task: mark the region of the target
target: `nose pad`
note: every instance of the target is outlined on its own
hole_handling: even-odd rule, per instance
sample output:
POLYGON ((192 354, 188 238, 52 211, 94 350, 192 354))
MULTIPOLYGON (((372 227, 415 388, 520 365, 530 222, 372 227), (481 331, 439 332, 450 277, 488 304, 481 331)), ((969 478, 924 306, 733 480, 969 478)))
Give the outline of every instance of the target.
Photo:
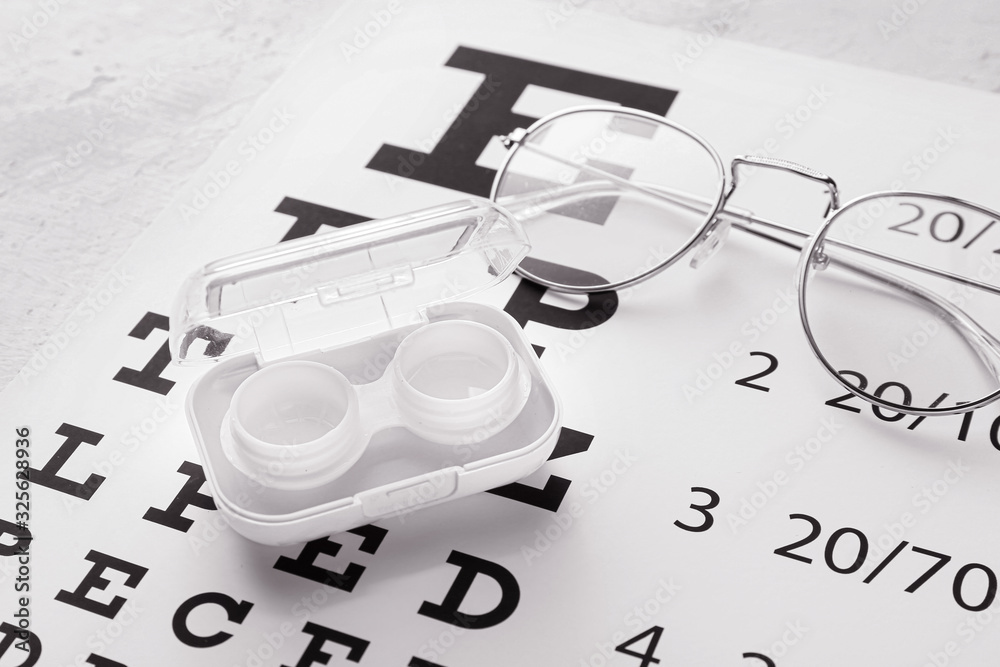
POLYGON ((716 219, 715 224, 708 232, 696 248, 691 260, 690 261, 690 266, 695 269, 699 268, 708 262, 724 244, 729 234, 731 227, 731 223, 727 220, 722 220, 716 219))
POLYGON ((818 271, 824 271, 830 264, 830 258, 824 251, 824 246, 820 245, 815 249, 810 258, 810 265, 813 270, 818 271))

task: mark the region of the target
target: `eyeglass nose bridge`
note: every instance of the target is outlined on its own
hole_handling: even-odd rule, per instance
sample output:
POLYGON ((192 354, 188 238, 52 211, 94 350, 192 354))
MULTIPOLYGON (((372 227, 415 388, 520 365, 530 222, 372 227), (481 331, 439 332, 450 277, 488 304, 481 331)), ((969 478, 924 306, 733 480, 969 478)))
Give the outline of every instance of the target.
POLYGON ((839 208, 839 190, 834 180, 828 175, 808 167, 784 159, 750 155, 741 155, 734 158, 731 163, 731 177, 730 186, 723 200, 723 207, 736 188, 739 182, 738 173, 738 167, 745 165, 750 166, 758 166, 793 173, 826 186, 830 198, 830 202, 827 209, 824 213, 824 218, 839 208))
MULTIPOLYGON (((839 190, 834 180, 829 176, 811 168, 784 159, 750 155, 739 155, 732 160, 730 185, 723 198, 720 208, 720 213, 724 210, 739 181, 739 166, 757 166, 789 172, 820 183, 826 186, 830 201, 824 214, 824 218, 839 208, 839 190)), ((731 223, 724 215, 718 215, 707 228, 692 257, 690 264, 693 269, 702 266, 721 248, 729 234, 731 223)))

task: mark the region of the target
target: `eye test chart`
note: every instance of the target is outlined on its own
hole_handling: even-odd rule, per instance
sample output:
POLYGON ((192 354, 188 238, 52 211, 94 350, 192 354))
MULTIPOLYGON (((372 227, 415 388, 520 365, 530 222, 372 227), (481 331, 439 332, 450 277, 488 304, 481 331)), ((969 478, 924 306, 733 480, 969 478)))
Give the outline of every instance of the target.
MULTIPOLYGON (((562 430, 549 461, 520 482, 301 544, 268 547, 242 538, 220 517, 185 416, 186 393, 206 368, 172 365, 166 341, 171 309, 185 276, 216 259, 488 192, 504 151, 497 137, 567 105, 613 103, 665 116, 703 136, 726 161, 744 152, 793 160, 832 175, 845 200, 880 189, 929 189, 1000 209, 995 181, 1000 169, 999 100, 991 95, 716 40, 693 55, 687 49, 692 35, 534 3, 454 4, 350 6, 337 16, 51 341, 54 352, 27 366, 0 396, 3 476, 0 510, 0 665, 393 665, 459 667, 478 665, 666 666, 985 665, 1000 652, 997 581, 1000 571, 1000 407, 925 419, 875 409, 838 386, 810 353, 795 307, 796 252, 736 232, 709 262, 695 271, 683 261, 635 288, 584 297, 561 295, 512 277, 474 298, 507 311, 523 328, 562 403, 562 430), (374 20, 378 35, 359 39, 374 20)), ((827 199, 821 188, 791 176, 757 171, 747 176, 731 204, 810 231, 820 223, 827 199)), ((915 331, 897 344, 900 363, 919 354, 931 331, 915 331)), ((650 264, 670 250, 650 247, 650 264)), ((962 381, 948 376, 941 391, 962 381)))

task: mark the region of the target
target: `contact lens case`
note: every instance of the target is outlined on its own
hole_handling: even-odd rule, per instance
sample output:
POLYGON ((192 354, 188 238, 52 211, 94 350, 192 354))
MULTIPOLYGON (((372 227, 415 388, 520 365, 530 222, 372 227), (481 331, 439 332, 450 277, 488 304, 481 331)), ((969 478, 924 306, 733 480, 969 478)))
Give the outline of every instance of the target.
POLYGON ((191 276, 183 285, 171 317, 170 348, 178 364, 215 364, 191 386, 186 403, 187 416, 217 508, 234 529, 251 540, 268 544, 298 543, 516 481, 539 467, 551 453, 558 436, 561 410, 554 392, 520 326, 507 313, 488 305, 462 300, 507 278, 530 248, 522 227, 504 209, 486 200, 471 199, 378 221, 373 221, 213 262, 191 276))

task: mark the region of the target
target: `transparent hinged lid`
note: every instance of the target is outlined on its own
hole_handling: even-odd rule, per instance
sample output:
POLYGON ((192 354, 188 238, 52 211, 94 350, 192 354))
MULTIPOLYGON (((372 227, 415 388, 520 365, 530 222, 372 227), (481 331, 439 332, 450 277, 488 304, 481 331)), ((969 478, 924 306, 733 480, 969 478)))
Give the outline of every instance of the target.
POLYGON ((211 263, 184 281, 171 317, 170 348, 177 363, 198 363, 255 351, 265 361, 345 344, 395 328, 426 321, 426 309, 442 302, 463 299, 508 277, 530 248, 524 231, 507 211, 486 200, 465 200, 387 219, 362 223, 328 233, 299 239, 211 263))

